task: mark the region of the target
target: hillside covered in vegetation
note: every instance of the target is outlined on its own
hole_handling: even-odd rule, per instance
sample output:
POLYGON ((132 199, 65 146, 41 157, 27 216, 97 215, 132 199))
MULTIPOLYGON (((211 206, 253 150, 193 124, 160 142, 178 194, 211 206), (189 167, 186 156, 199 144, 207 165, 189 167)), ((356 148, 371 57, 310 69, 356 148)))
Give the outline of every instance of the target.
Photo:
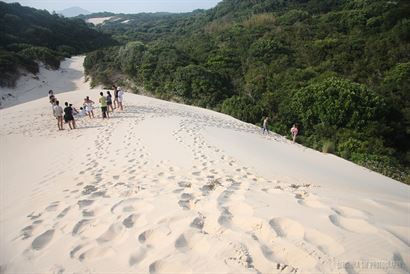
POLYGON ((17 3, 9 4, 0 1, 0 82, 0 86, 13 86, 19 75, 18 69, 24 69, 32 73, 37 73, 39 69, 38 64, 39 60, 49 67, 56 70, 60 65, 60 61, 66 57, 82 53, 101 48, 105 46, 112 46, 116 44, 109 35, 105 35, 91 28, 81 19, 71 19, 65 18, 56 14, 51 14, 47 11, 24 7, 17 3))
POLYGON ((410 5, 408 1, 307 0, 303 1, 259 0, 254 1, 234 0, 224 0, 214 8, 181 15, 161 14, 120 15, 98 28, 111 35, 122 45, 101 50, 88 54, 85 64, 86 72, 91 76, 93 84, 120 82, 162 98, 175 100, 221 111, 248 122, 259 124, 264 116, 270 116, 272 130, 288 136, 290 126, 294 123, 299 123, 301 136, 299 142, 316 149, 333 153, 399 180, 409 182, 410 108, 409 100, 410 74, 409 46, 410 34, 410 5))

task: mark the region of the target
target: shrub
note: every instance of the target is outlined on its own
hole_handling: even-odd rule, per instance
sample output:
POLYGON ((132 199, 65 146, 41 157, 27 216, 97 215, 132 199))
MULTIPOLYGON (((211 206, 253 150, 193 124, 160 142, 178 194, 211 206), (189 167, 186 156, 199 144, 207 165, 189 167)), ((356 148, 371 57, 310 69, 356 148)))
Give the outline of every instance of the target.
POLYGON ((60 66, 60 62, 63 58, 60 54, 54 51, 44 47, 32 47, 23 50, 19 52, 20 55, 24 57, 31 58, 31 59, 43 62, 46 66, 48 66, 53 69, 58 69, 60 66))
POLYGON ((332 155, 335 151, 335 145, 333 141, 327 140, 323 142, 322 151, 324 153, 332 153, 332 155))
POLYGON ((292 110, 297 114, 306 128, 314 128, 315 125, 321 124, 325 127, 333 126, 337 128, 343 128, 360 129, 365 126, 368 122, 378 120, 382 122, 384 102, 379 96, 362 85, 347 80, 335 78, 330 78, 321 82, 312 84, 295 92, 293 98, 291 105, 292 110))

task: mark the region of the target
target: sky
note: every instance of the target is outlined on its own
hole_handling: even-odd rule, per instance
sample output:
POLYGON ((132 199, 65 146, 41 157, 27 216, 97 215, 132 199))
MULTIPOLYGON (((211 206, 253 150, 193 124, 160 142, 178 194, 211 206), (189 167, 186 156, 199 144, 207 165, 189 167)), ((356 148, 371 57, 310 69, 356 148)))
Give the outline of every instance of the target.
POLYGON ((72 7, 79 7, 92 12, 96 12, 107 11, 117 13, 129 13, 152 12, 189 12, 196 9, 208 9, 213 7, 222 0, 19 0, 1 0, 7 3, 17 2, 24 6, 32 7, 38 9, 45 9, 51 12, 54 11, 58 11, 72 7))

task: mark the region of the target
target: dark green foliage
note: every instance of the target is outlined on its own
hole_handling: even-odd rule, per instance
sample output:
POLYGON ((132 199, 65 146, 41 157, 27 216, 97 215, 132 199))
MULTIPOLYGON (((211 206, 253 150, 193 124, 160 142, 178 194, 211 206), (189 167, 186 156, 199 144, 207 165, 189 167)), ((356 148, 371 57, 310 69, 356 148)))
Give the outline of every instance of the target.
POLYGON ((198 65, 189 65, 185 67, 179 67, 176 72, 174 81, 175 93, 176 95, 186 99, 187 102, 191 103, 193 102, 202 107, 214 107, 225 98, 229 97, 229 92, 226 88, 226 84, 223 77, 217 73, 198 65))
POLYGON ((64 58, 63 57, 59 55, 59 53, 44 47, 31 47, 23 50, 19 52, 19 56, 20 55, 28 59, 41 61, 42 62, 47 66, 51 68, 52 69, 58 69, 60 65, 60 61, 64 58))
POLYGON ((300 124, 299 142, 316 149, 328 151, 403 181, 409 172, 410 160, 410 106, 409 102, 410 74, 410 38, 409 1, 356 0, 312 0, 308 1, 292 0, 223 0, 214 9, 183 14, 164 14, 112 15, 113 19, 97 28, 114 36, 123 46, 91 52, 86 58, 86 69, 94 84, 107 81, 128 79, 156 96, 173 99, 218 110, 248 122, 259 124, 263 116, 269 116, 274 130, 289 137, 290 126, 296 122, 300 124), (120 22, 130 20, 127 24, 120 22))
POLYGON ((227 99, 222 103, 221 110, 222 112, 233 116, 241 120, 248 122, 253 122, 257 120, 262 116, 262 112, 260 108, 256 105, 254 103, 249 97, 241 96, 234 96, 228 99, 227 99))
POLYGON ((363 85, 357 84, 350 81, 335 78, 331 78, 317 83, 311 84, 297 91, 294 95, 290 107, 295 114, 299 117, 305 128, 311 128, 318 124, 322 124, 326 127, 333 126, 337 129, 342 128, 361 130, 367 126, 370 121, 381 121, 384 116, 384 109, 385 105, 382 99, 375 93, 370 91, 363 85))
POLYGON ((44 10, 38 10, 28 7, 24 7, 17 3, 9 4, 0 1, 0 48, 8 52, 2 52, 1 57, 0 69, 8 72, 0 74, 0 85, 13 85, 18 76, 18 68, 22 68, 31 72, 38 72, 38 66, 34 61, 41 61, 51 68, 55 69, 58 68, 63 57, 70 57, 75 54, 83 53, 92 50, 105 46, 110 46, 116 43, 107 35, 102 34, 91 28, 81 19, 70 19, 51 14, 44 10), (11 65, 7 64, 10 60, 14 60, 11 65))

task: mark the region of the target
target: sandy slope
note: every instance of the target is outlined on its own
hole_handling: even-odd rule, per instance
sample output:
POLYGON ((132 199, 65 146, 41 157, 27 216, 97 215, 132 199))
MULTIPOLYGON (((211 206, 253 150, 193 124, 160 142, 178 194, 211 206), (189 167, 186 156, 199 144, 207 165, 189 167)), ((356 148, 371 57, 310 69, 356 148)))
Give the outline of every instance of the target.
MULTIPOLYGON (((28 272, 45 273, 79 272, 202 273, 408 273, 410 269, 410 187, 333 156, 320 153, 294 144, 275 134, 262 135, 260 129, 219 113, 127 93, 124 112, 116 112, 111 120, 80 118, 78 130, 58 132, 46 97, 0 110, 0 148, 3 156, 0 167, 0 273, 28 272)), ((96 101, 99 90, 90 90, 82 77, 82 58, 77 57, 63 64, 77 76, 70 78, 44 75, 44 83, 64 86, 65 93, 57 94, 60 101, 70 101, 77 107, 87 94, 96 101)), ((26 86, 37 86, 39 81, 30 81, 26 86)))
POLYGON ((91 23, 97 26, 97 25, 104 24, 104 22, 109 20, 113 17, 97 17, 95 18, 90 18, 86 20, 86 22, 91 23))

